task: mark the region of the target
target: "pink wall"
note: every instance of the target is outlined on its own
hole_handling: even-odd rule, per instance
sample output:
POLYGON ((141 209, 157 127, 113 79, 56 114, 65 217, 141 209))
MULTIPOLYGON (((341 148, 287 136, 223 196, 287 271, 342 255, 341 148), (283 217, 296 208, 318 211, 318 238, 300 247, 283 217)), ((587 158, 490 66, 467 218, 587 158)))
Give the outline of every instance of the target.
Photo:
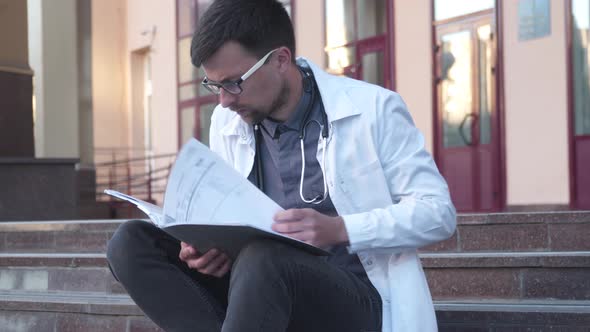
POLYGON ((565 5, 562 0, 551 0, 551 34, 547 37, 526 41, 518 41, 518 1, 505 1, 503 14, 504 28, 505 94, 506 122, 507 196, 508 205, 539 204, 569 204, 568 165, 568 152, 566 68, 565 5))

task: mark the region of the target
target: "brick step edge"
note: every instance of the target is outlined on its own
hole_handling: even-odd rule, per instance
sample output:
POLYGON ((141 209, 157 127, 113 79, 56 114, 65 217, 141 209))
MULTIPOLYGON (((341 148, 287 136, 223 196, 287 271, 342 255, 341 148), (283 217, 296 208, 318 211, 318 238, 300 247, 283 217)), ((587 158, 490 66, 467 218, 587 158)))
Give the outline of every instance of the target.
POLYGON ((111 294, 80 292, 67 292, 63 291, 57 292, 5 291, 0 291, 0 310, 9 311, 27 311, 60 312, 101 315, 130 316, 144 316, 143 312, 140 310, 129 296, 125 294, 111 294))
POLYGON ((476 268, 480 267, 491 268, 505 268, 516 267, 520 268, 524 267, 563 268, 573 267, 584 268, 590 267, 590 251, 529 251, 527 252, 516 251, 512 252, 474 252, 452 253, 419 253, 424 268, 476 268))
POLYGON ((469 299, 457 299, 453 300, 437 300, 433 301, 435 309, 438 311, 474 311, 479 312, 483 311, 488 312, 518 312, 525 313, 529 312, 534 313, 562 313, 585 314, 590 314, 590 300, 584 300, 577 301, 567 300, 556 300, 552 299, 534 300, 511 300, 489 299, 481 299, 477 300, 469 299))
MULTIPOLYGON (((99 293, 94 294, 86 292, 52 292, 0 291, 0 310, 18 310, 70 312, 94 314, 121 315, 132 315, 143 316, 142 312, 128 295, 122 294, 111 294, 107 295, 99 293)), ((590 314, 590 300, 556 300, 552 299, 534 300, 470 299, 456 299, 452 300, 437 300, 433 301, 435 309, 439 311, 480 311, 503 312, 540 312, 563 313, 581 313, 590 314)))
MULTIPOLYGON (((563 268, 571 267, 586 268, 590 267, 590 251, 545 252, 541 251, 538 252, 483 252, 461 253, 419 253, 424 268, 458 268, 462 267, 473 268, 483 267, 488 268, 502 267, 506 268, 515 267, 528 267, 563 268)), ((21 252, 17 253, 0 253, 0 267, 67 267, 71 268, 82 267, 104 267, 108 266, 105 253, 58 253, 21 252)))

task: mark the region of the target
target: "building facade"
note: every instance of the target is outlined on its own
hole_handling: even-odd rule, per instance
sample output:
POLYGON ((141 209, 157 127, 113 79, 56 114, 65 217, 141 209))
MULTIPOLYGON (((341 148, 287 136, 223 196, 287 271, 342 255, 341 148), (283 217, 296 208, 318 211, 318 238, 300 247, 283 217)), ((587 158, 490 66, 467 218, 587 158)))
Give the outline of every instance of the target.
MULTIPOLYGON (((384 86, 401 94, 449 186, 458 211, 469 212, 563 209, 590 209, 590 119, 589 38, 590 0, 419 0, 284 0, 294 22, 298 53, 335 74, 345 75, 384 86)), ((59 12, 71 15, 61 24, 49 24, 59 10, 38 0, 28 0, 30 65, 35 73, 35 139, 37 156, 81 158, 83 164, 92 164, 103 150, 121 148, 158 154, 175 152, 191 135, 207 143, 209 119, 217 99, 199 85, 204 73, 190 65, 190 39, 200 16, 212 0, 112 0, 88 1, 88 11, 82 11, 75 0, 60 0, 59 12), (75 91, 75 98, 48 101, 49 91, 61 88, 60 95, 75 91), (89 15, 91 23, 86 34, 80 19, 81 15, 89 15), (72 104, 85 96, 91 99, 91 104, 72 104), (69 57, 55 57, 56 49, 64 51, 69 57), (68 35, 73 26, 79 34, 68 35), (77 72, 71 70, 74 59, 77 72)))

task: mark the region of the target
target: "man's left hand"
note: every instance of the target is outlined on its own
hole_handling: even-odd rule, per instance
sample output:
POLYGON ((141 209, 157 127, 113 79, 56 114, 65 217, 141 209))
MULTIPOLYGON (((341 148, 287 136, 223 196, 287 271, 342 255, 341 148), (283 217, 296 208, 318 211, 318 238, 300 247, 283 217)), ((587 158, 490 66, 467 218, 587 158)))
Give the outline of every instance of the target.
POLYGON ((310 208, 304 209, 291 209, 278 212, 274 217, 275 223, 271 226, 274 231, 318 247, 323 247, 345 243, 349 241, 344 222, 341 216, 332 217, 322 214, 310 208))

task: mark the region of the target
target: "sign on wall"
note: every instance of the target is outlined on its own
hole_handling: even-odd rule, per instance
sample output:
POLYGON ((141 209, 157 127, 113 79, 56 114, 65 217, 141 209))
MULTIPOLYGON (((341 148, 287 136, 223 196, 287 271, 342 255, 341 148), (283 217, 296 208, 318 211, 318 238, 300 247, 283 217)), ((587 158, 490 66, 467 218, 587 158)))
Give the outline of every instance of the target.
POLYGON ((525 41, 540 38, 550 35, 551 31, 551 25, 550 0, 519 0, 518 14, 519 26, 519 41, 525 41))

